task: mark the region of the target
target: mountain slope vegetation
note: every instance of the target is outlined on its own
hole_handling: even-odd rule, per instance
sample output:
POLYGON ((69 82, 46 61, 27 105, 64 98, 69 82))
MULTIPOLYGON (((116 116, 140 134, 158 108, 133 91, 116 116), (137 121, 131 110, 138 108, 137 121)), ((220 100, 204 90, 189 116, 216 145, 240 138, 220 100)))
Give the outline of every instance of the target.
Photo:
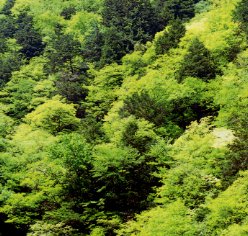
POLYGON ((247 141, 248 137, 248 46, 248 0, 169 0, 165 1, 157 0, 118 1, 114 0, 49 0, 36 1, 26 0, 0 0, 0 235, 89 235, 93 236, 114 235, 171 236, 192 235, 235 236, 248 234, 248 195, 247 191, 248 165, 247 141))

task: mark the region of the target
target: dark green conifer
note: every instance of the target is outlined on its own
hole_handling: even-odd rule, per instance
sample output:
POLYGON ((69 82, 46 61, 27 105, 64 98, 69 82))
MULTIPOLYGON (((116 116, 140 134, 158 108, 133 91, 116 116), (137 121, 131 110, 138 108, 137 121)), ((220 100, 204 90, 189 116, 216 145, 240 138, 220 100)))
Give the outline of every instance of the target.
POLYGON ((180 39, 184 36, 186 29, 185 31, 185 27, 183 24, 181 20, 177 19, 173 21, 172 21, 169 27, 169 29, 168 31, 164 31, 163 35, 159 36, 155 42, 155 48, 156 54, 162 54, 166 53, 169 49, 177 47, 177 46, 180 41, 180 39))
POLYGON ((183 80, 183 78, 188 77, 196 77, 202 79, 203 81, 207 81, 214 78, 217 72, 216 67, 212 58, 209 51, 204 45, 198 38, 195 38, 192 42, 188 50, 188 52, 185 56, 180 69, 179 72, 179 81, 183 80))

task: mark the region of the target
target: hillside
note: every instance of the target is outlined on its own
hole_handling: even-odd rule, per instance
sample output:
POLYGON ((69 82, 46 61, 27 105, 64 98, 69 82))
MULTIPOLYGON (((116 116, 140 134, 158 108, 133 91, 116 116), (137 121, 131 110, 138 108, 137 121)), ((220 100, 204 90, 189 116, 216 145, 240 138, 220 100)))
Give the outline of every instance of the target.
POLYGON ((248 235, 248 47, 248 0, 125 0, 121 1, 111 0, 0 0, 0 235, 73 235, 110 236, 114 235, 167 236, 243 236, 248 235))

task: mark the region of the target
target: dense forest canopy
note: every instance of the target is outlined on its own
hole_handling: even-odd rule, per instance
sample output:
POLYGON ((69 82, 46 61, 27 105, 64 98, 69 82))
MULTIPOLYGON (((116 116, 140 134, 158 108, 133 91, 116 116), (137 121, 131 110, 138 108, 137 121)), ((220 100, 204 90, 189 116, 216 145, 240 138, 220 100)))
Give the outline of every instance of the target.
POLYGON ((0 0, 0 235, 81 235, 102 236, 106 235, 175 236, 187 235, 192 236, 248 236, 248 91, 248 0, 67 0, 0 0))

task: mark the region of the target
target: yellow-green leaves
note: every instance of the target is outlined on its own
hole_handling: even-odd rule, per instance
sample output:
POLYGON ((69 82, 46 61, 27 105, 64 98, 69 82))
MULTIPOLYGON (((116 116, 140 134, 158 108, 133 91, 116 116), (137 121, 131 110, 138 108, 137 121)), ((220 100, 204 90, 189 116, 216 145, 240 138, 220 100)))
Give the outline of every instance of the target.
POLYGON ((43 104, 37 107, 36 110, 26 116, 25 120, 33 126, 33 127, 42 128, 52 133, 53 134, 57 134, 58 132, 65 131, 73 130, 77 128, 79 124, 79 119, 75 117, 76 111, 73 105, 71 104, 66 104, 56 99, 52 100, 48 100, 43 104))
POLYGON ((205 224, 209 231, 209 232, 213 232, 213 228, 215 232, 211 235, 225 235, 225 236, 233 235, 235 227, 240 233, 235 235, 246 235, 245 232, 247 232, 247 224, 246 222, 248 213, 247 206, 248 206, 247 201, 247 191, 248 185, 247 187, 248 180, 247 182, 248 175, 247 171, 241 173, 241 177, 238 178, 227 190, 222 193, 215 199, 211 200, 207 202, 206 206, 211 212, 207 215, 205 224), (236 225, 237 223, 242 227, 239 227, 236 225), (230 234, 227 233, 230 232, 230 234))
POLYGON ((76 14, 67 22, 66 21, 67 27, 65 31, 65 32, 74 36, 75 39, 81 41, 79 42, 83 42, 84 38, 87 33, 89 34, 89 33, 93 26, 98 24, 99 23, 101 19, 100 16, 94 13, 85 11, 81 11, 76 14))
POLYGON ((177 201, 165 207, 157 207, 143 213, 137 216, 137 221, 131 221, 123 225, 122 229, 117 231, 117 235, 122 236, 156 236, 168 235, 169 236, 179 236, 183 235, 188 236, 196 235, 196 229, 191 216, 190 212, 181 201, 177 201))

